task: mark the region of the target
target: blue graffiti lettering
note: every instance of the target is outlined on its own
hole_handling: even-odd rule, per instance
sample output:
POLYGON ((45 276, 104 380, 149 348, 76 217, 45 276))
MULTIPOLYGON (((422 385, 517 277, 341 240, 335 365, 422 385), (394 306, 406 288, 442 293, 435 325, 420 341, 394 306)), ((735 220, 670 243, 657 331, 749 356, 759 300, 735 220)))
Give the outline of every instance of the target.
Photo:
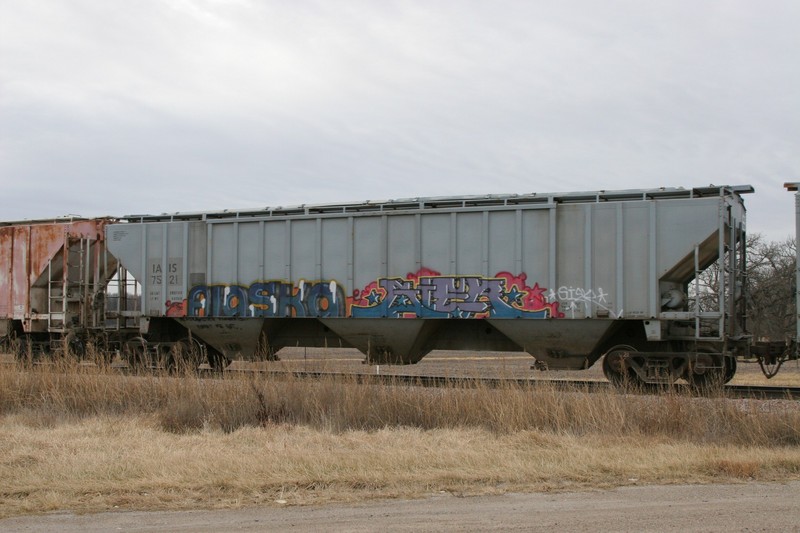
POLYGON ((311 283, 300 280, 297 285, 280 281, 258 282, 249 286, 233 285, 196 286, 189 290, 187 316, 195 317, 346 317, 347 303, 343 289, 334 281, 325 281, 311 283))

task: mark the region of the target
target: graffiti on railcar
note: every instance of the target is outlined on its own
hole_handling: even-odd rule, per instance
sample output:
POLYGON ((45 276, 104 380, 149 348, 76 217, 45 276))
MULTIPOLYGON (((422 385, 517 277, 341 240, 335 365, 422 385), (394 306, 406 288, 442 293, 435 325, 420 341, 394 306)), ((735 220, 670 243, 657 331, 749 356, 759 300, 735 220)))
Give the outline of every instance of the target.
POLYGON ((576 313, 580 314, 580 310, 584 308, 585 304, 607 311, 612 318, 621 318, 623 311, 622 309, 615 310, 607 300, 608 295, 603 288, 588 288, 568 286, 562 286, 555 290, 551 290, 548 295, 548 300, 553 301, 560 302, 562 306, 562 310, 572 318, 576 318, 576 313))
POLYGON ((185 300, 174 302, 167 299, 166 306, 165 316, 170 317, 182 317, 186 315, 187 300, 183 299, 185 300))
POLYGON ((405 277, 380 278, 347 297, 342 286, 335 281, 329 280, 310 282, 302 280, 295 284, 283 281, 256 282, 250 285, 200 285, 192 288, 182 306, 169 302, 169 312, 183 312, 190 317, 286 317, 425 318, 526 318, 534 319, 563 318, 558 301, 550 301, 547 296, 547 290, 536 283, 529 287, 525 274, 514 275, 508 272, 500 272, 491 277, 472 275, 447 276, 424 268, 415 273, 408 273, 405 277))
POLYGON ((296 284, 280 281, 257 282, 248 286, 240 285, 202 285, 193 287, 190 291, 187 300, 188 311, 187 316, 196 317, 345 317, 347 310, 347 301, 343 290, 336 281, 309 282, 301 280, 296 284))
POLYGON ((523 318, 540 319, 565 317, 558 309, 558 303, 547 301, 546 290, 538 285, 528 286, 525 273, 514 275, 508 272, 500 272, 492 277, 474 275, 446 276, 429 269, 422 269, 415 273, 408 273, 405 278, 380 278, 363 289, 354 291, 350 304, 350 317, 425 318, 523 318))

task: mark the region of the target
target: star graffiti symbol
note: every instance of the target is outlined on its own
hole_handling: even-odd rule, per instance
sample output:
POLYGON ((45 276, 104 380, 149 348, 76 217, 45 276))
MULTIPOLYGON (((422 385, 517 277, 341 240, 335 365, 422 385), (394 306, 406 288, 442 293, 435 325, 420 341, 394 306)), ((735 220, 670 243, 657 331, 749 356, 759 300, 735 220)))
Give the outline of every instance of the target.
POLYGON ((366 297, 366 299, 370 305, 376 305, 380 303, 381 301, 381 297, 379 293, 373 289, 370 292, 366 297))
POLYGON ((524 293, 517 290, 516 286, 513 286, 510 290, 506 292, 506 297, 509 303, 518 305, 521 304, 520 300, 524 293))
POLYGON ((407 295, 398 295, 400 296, 395 296, 390 306, 390 307, 405 306, 410 305, 411 301, 407 295))
POLYGON ((544 300, 543 296, 546 291, 546 289, 540 288, 538 284, 539 283, 535 283, 533 287, 529 291, 531 299, 540 299, 544 300))

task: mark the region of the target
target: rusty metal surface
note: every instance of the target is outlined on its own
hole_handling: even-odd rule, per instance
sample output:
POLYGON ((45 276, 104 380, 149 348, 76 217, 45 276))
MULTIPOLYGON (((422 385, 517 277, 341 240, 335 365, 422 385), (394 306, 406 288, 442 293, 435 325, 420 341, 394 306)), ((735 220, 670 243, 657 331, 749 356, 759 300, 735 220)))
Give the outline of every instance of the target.
POLYGON ((13 264, 13 228, 0 228, 0 318, 7 318, 11 316, 12 310, 11 275, 13 264))
POLYGON ((29 321, 34 311, 41 311, 31 307, 31 290, 47 268, 50 261, 63 251, 66 241, 71 238, 84 238, 100 242, 104 241, 104 228, 112 219, 99 219, 38 223, 32 222, 0 227, 0 319, 8 319, 29 321))

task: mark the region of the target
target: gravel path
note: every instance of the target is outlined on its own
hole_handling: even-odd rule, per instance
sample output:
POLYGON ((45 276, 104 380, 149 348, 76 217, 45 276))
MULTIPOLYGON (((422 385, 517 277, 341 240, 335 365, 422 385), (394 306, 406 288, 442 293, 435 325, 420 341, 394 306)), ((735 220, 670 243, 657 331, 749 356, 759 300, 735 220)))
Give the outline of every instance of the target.
POLYGON ((703 485, 637 486, 587 492, 520 494, 463 498, 450 495, 439 495, 417 500, 399 500, 368 502, 359 504, 298 507, 269 507, 227 510, 175 512, 119 512, 84 515, 57 513, 0 520, 0 531, 74 532, 87 533, 112 531, 141 532, 166 531, 189 532, 248 531, 496 531, 520 530, 540 531, 800 531, 800 481, 784 484, 755 482, 731 485, 703 485))

